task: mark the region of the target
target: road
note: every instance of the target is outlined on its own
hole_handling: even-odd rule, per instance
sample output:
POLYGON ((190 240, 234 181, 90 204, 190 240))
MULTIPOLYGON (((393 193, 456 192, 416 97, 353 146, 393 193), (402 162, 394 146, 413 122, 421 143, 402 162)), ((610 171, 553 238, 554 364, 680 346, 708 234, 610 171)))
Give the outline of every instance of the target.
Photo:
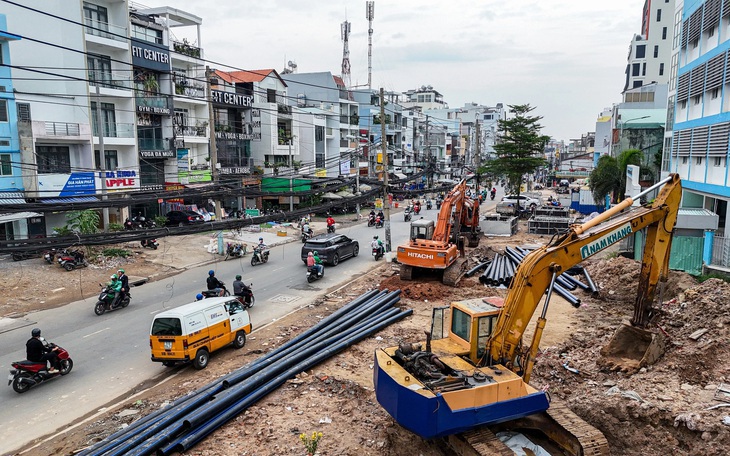
MULTIPOLYGON (((45 338, 66 348, 75 362, 73 371, 67 376, 53 380, 21 395, 16 393, 9 386, 0 391, 0 455, 15 450, 36 439, 54 433, 82 417, 103 411, 103 407, 115 399, 132 391, 139 391, 170 378, 172 371, 149 359, 149 326, 156 313, 193 301, 196 294, 204 288, 208 269, 216 269, 216 275, 230 285, 235 274, 241 274, 245 283, 252 283, 257 305, 249 310, 254 329, 272 322, 365 273, 377 264, 370 254, 370 242, 375 234, 385 241, 385 229, 370 228, 361 223, 337 231, 359 241, 360 255, 342 262, 336 267, 326 266, 325 278, 310 284, 306 283, 304 266, 300 259, 301 242, 293 242, 272 248, 269 263, 250 267, 250 255, 239 261, 221 262, 191 269, 170 278, 132 289, 132 303, 127 308, 97 316, 93 312, 94 299, 79 301, 58 308, 30 314, 32 325, 0 333, 0 371, 8 373, 11 362, 24 359, 26 342, 32 327, 41 327, 45 338)), ((407 239, 409 227, 399 210, 391 217, 392 250, 407 239)), ((435 220, 437 213, 435 207, 429 211, 424 208, 420 215, 435 220)), ((482 205, 482 211, 491 211, 497 203, 489 201, 482 205)), ((210 363, 216 363, 216 358, 213 353, 210 363)))

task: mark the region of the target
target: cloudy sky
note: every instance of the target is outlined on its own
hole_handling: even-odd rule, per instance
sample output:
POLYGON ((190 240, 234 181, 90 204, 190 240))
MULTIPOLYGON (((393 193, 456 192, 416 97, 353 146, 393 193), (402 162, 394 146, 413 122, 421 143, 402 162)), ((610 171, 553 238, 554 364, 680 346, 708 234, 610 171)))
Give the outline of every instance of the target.
MULTIPOLYGON (((535 113, 542 116, 543 133, 565 141, 595 129, 595 121, 602 109, 620 100, 629 43, 634 34, 640 31, 643 0, 548 0, 487 0, 477 1, 447 0, 376 0, 373 27, 372 87, 400 92, 426 85, 432 85, 452 108, 471 102, 489 105, 529 103, 537 108, 535 113)), ((230 65, 242 69, 276 68, 280 72, 289 60, 296 62, 299 72, 329 71, 339 75, 342 61, 341 21, 351 21, 350 55, 352 84, 367 84, 367 21, 365 17, 365 0, 324 1, 282 0, 253 1, 221 0, 214 2, 195 0, 143 0, 148 7, 170 5, 203 18, 202 46, 212 66, 230 65)))

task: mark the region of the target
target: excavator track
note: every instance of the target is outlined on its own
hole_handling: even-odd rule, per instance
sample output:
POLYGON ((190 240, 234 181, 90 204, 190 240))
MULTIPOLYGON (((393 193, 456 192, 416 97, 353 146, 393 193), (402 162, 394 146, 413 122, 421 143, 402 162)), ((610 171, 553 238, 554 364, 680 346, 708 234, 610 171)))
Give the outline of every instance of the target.
POLYGON ((456 452, 461 456, 514 456, 514 452, 502 442, 499 439, 489 428, 485 427, 475 429, 454 435, 447 436, 447 444, 456 452))
POLYGON ((467 262, 466 258, 459 258, 443 271, 442 283, 449 286, 456 286, 461 279, 467 272, 467 262))
POLYGON ((555 400, 554 399, 546 413, 561 428, 569 432, 579 443, 583 456, 609 456, 609 451, 608 442, 604 435, 597 429, 585 421, 569 409, 566 405, 555 400))

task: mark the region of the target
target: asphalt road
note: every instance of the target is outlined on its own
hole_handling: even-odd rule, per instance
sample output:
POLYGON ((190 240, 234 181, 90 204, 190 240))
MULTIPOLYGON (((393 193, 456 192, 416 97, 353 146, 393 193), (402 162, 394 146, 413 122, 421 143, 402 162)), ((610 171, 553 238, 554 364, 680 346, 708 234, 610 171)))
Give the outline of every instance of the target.
MULTIPOLYGON (((0 455, 16 450, 29 442, 64 428, 83 416, 103 410, 102 406, 132 390, 139 390, 170 377, 174 372, 150 360, 149 331, 154 314, 193 301, 196 294, 203 289, 210 264, 189 270, 170 278, 133 288, 131 305, 127 308, 97 316, 92 312, 96 299, 77 301, 61 307, 31 314, 32 325, 0 333, 0 371, 9 374, 10 362, 25 359, 25 345, 32 327, 42 327, 44 337, 68 350, 74 362, 73 371, 20 395, 7 385, 0 392, 0 455)), ((242 274, 244 283, 252 283, 257 303, 249 312, 255 330, 309 303, 329 290, 335 289, 369 270, 377 264, 371 255, 369 244, 376 233, 384 240, 386 231, 359 224, 337 231, 360 241, 360 256, 342 261, 337 267, 326 266, 325 278, 308 285, 305 277, 306 269, 300 258, 302 242, 294 242, 271 248, 269 263, 250 267, 250 254, 239 261, 220 262, 215 265, 216 275, 229 286, 236 274, 242 274)), ((404 222, 402 212, 396 212, 391 219, 392 251, 407 238, 409 224, 404 222)), ((434 220, 437 213, 435 207, 430 211, 423 210, 421 215, 434 220)), ((213 353, 210 362, 215 363, 217 358, 213 353)))

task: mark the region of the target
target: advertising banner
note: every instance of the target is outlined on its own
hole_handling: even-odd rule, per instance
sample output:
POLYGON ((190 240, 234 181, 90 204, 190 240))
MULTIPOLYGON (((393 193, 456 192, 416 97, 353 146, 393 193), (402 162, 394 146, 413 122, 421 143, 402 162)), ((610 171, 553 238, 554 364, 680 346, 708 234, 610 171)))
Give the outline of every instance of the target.
POLYGON ((137 169, 120 170, 98 172, 96 178, 96 188, 101 189, 103 188, 101 179, 105 179, 106 188, 109 193, 120 191, 138 190, 140 187, 139 173, 137 169))
POLYGON ((39 190, 42 197, 59 197, 85 195, 94 195, 96 191, 94 172, 77 172, 69 174, 38 174, 38 181, 39 190))

